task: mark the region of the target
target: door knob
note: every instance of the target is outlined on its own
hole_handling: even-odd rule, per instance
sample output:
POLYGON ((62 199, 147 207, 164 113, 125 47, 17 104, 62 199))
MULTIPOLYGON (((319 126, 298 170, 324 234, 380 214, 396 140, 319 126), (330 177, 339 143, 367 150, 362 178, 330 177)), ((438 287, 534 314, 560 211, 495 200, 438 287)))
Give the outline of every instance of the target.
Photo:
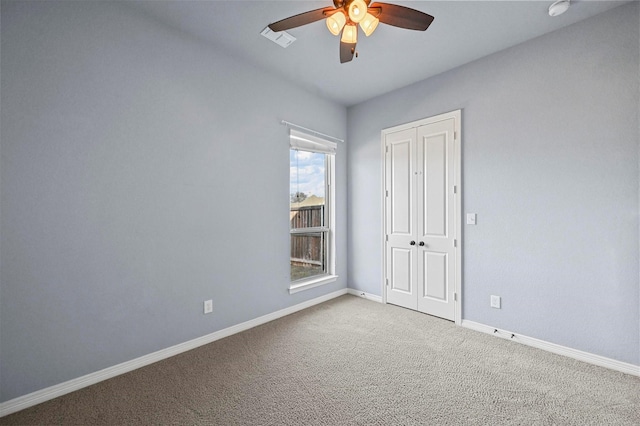
POLYGON ((411 245, 413 246, 417 243, 415 241, 411 241, 410 244, 411 245))
POLYGON ((425 246, 425 244, 422 240, 419 244, 419 246, 425 246))

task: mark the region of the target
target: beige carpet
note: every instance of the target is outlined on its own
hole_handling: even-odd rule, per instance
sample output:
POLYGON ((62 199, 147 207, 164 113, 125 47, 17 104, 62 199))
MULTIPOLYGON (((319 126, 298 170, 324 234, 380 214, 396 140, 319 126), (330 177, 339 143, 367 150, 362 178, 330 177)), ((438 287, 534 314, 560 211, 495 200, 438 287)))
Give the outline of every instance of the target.
POLYGON ((314 307, 0 419, 0 424, 74 424, 266 425, 490 425, 505 424, 538 425, 640 425, 640 379, 458 327, 452 323, 390 305, 384 305, 351 296, 344 296, 314 307))

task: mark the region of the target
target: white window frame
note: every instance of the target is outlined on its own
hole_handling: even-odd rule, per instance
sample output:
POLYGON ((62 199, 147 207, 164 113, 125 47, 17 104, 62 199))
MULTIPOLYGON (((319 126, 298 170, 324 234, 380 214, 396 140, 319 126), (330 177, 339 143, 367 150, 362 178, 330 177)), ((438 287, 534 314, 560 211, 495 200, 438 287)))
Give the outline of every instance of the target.
POLYGON ((323 227, 304 228, 304 230, 290 230, 290 234, 303 233, 325 233, 324 244, 325 244, 326 268, 325 273, 294 281, 290 281, 288 293, 292 294, 336 281, 338 277, 335 273, 335 179, 335 159, 337 143, 290 128, 290 149, 304 151, 321 153, 325 154, 325 214, 323 227))

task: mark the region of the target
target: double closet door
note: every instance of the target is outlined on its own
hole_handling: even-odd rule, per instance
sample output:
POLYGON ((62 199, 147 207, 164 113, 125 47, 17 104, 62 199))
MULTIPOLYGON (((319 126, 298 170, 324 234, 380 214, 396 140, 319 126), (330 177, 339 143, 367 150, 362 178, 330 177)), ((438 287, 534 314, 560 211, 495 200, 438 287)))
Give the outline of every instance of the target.
POLYGON ((460 114, 458 110, 457 115, 451 113, 436 117, 434 122, 396 131, 392 129, 383 132, 385 165, 385 281, 387 302, 454 321, 458 307, 456 301, 458 257, 456 217, 461 216, 457 209, 457 180, 459 153, 455 138, 460 114))

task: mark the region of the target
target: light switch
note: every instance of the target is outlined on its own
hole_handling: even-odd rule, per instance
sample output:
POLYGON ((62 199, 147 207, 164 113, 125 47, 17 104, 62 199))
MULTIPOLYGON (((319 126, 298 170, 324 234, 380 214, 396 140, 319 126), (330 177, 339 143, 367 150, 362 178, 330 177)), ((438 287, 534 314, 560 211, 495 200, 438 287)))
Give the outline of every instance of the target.
POLYGON ((466 223, 469 225, 476 225, 476 214, 474 213, 467 213, 466 219, 466 223))

